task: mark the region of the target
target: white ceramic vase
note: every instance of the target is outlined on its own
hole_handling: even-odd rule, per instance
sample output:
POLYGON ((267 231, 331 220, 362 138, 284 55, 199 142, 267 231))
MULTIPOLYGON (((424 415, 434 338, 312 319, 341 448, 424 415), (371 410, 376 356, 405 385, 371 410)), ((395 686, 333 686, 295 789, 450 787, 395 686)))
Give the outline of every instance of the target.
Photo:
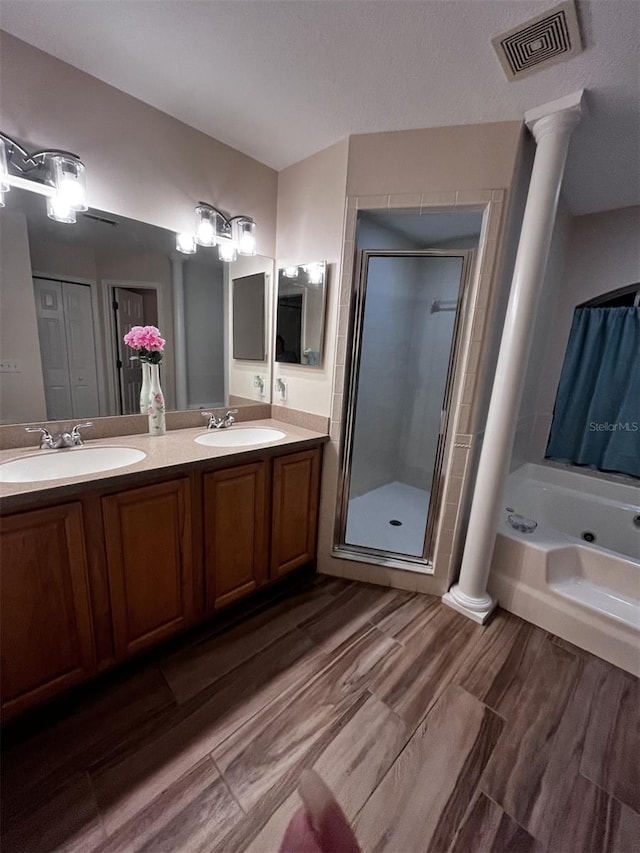
POLYGON ((159 369, 159 364, 150 364, 150 384, 147 409, 149 426, 149 433, 152 435, 164 435, 166 431, 165 402, 160 384, 159 369))
POLYGON ((150 372, 151 365, 146 362, 141 362, 142 376, 142 383, 140 393, 140 414, 147 414, 149 405, 149 396, 151 384, 151 370, 150 372))

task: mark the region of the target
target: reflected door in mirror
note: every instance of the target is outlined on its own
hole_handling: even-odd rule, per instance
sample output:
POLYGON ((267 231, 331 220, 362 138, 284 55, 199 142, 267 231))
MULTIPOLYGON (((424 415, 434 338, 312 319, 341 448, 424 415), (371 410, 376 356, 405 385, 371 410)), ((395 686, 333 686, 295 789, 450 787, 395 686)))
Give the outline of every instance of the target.
POLYGON ((99 414, 97 370, 93 315, 90 288, 86 285, 40 278, 34 278, 34 290, 47 413, 47 418, 51 420, 93 417, 99 414))

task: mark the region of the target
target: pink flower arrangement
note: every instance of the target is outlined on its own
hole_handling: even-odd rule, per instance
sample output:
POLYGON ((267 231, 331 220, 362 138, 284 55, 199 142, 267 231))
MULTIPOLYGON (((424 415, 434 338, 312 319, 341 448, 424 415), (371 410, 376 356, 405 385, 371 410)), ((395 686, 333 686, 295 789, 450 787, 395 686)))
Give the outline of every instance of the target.
POLYGON ((154 326, 133 326, 130 330, 124 337, 124 343, 138 352, 139 361, 155 364, 160 364, 166 340, 162 337, 158 328, 154 326))

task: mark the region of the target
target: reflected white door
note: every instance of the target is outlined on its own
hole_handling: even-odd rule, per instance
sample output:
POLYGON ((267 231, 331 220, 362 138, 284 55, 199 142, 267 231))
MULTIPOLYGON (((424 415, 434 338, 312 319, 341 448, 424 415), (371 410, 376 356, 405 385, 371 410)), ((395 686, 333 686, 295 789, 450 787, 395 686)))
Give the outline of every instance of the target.
POLYGON ((78 418, 95 417, 99 415, 98 384, 96 362, 96 351, 90 288, 85 285, 72 284, 63 282, 62 287, 70 387, 73 416, 78 418))
POLYGON ((38 278, 33 281, 48 419, 86 418, 99 415, 95 342, 90 287, 83 285, 47 279, 38 278))
POLYGON ((118 353, 118 370, 120 389, 122 414, 134 414, 139 412, 141 383, 141 369, 139 361, 131 359, 132 351, 123 342, 124 335, 135 325, 144 325, 144 301, 141 294, 122 288, 114 288, 114 308, 116 320, 116 329, 118 353))

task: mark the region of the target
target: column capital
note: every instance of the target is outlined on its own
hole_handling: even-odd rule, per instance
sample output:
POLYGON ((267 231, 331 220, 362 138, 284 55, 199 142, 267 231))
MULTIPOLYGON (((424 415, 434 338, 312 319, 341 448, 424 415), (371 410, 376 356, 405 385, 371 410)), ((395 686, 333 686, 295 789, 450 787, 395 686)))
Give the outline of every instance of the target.
POLYGON ((544 136, 566 132, 571 132, 580 121, 584 110, 584 90, 579 90, 572 94, 532 109, 525 112, 525 123, 538 142, 544 136))

